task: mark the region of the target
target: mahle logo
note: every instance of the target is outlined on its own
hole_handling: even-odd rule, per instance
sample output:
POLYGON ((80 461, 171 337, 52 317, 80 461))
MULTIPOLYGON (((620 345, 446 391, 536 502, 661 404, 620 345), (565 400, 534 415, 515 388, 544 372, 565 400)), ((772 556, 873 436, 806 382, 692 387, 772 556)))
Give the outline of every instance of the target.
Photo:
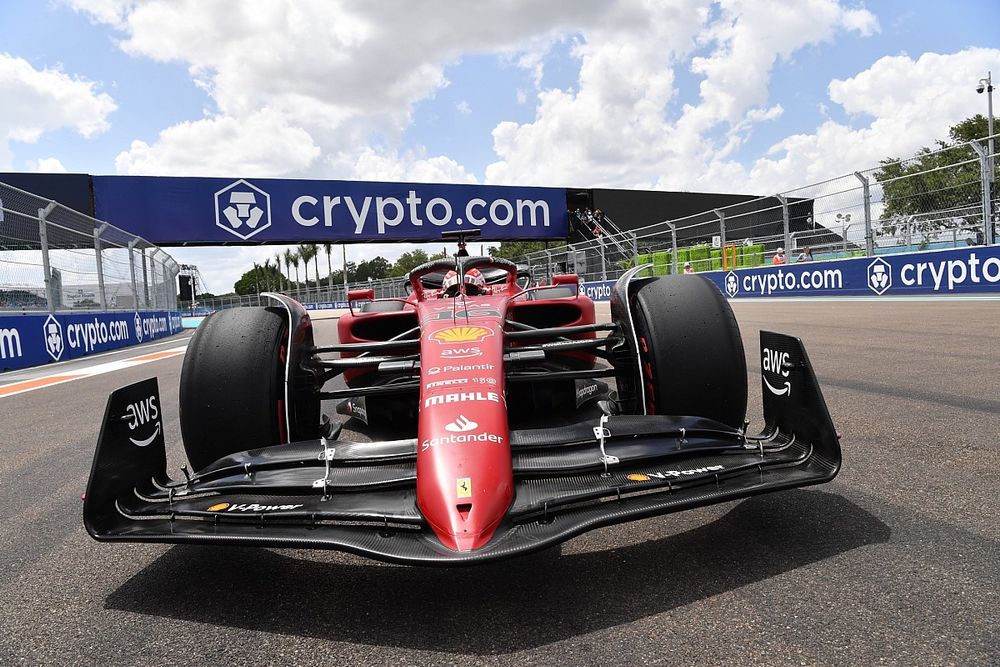
POLYGON ((241 179, 216 192, 214 196, 215 202, 216 225, 239 238, 246 240, 267 228, 271 225, 270 197, 267 193, 245 180, 241 179))
POLYGON ((46 351, 54 361, 58 361, 64 351, 63 332, 62 326, 53 315, 50 315, 43 324, 43 332, 46 351))
POLYGON ((878 257, 868 265, 867 270, 869 288, 878 295, 881 295, 889 289, 892 285, 891 266, 885 261, 878 257))
POLYGON ((725 290, 729 297, 733 299, 739 291, 739 283, 737 275, 731 271, 726 275, 725 282, 725 290))

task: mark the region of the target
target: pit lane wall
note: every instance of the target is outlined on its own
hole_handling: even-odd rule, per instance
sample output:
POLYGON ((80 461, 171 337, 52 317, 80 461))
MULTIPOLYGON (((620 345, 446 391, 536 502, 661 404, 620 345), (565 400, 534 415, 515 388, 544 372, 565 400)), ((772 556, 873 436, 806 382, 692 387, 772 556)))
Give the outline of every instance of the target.
POLYGON ((180 312, 160 310, 143 310, 130 312, 104 312, 37 314, 0 314, 0 371, 19 369, 82 357, 90 354, 122 348, 169 336, 182 330, 180 312))
MULTIPOLYGON (((705 272, 700 274, 709 279, 730 299, 793 297, 884 297, 940 295, 1000 294, 1000 246, 977 246, 965 248, 849 259, 799 263, 724 271, 705 272)), ((596 301, 609 300, 614 281, 582 282, 582 292, 596 301)))

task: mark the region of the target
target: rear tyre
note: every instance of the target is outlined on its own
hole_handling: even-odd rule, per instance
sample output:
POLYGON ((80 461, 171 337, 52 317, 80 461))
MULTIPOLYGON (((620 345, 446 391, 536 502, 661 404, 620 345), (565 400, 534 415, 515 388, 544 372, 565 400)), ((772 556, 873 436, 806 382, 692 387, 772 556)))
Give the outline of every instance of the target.
POLYGON ((632 310, 643 376, 640 380, 645 388, 647 413, 708 417, 737 428, 744 424, 747 402, 747 375, 743 344, 736 319, 728 303, 714 284, 701 276, 673 275, 658 278, 641 285, 635 294, 632 310))
POLYGON ((200 470, 222 457, 243 450, 274 445, 287 441, 284 404, 284 384, 288 324, 284 309, 272 307, 225 309, 210 315, 196 331, 188 346, 181 373, 179 398, 181 430, 186 454, 194 470, 200 470))

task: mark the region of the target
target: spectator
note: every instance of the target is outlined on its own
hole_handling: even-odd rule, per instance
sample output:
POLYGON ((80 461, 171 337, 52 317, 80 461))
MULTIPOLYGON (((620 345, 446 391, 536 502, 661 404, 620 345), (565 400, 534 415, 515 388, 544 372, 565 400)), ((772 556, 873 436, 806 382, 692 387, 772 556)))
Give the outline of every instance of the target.
POLYGON ((804 246, 802 251, 796 259, 796 262, 801 262, 812 261, 813 257, 809 246, 804 246))
POLYGON ((778 247, 773 259, 772 264, 775 265, 783 265, 787 263, 787 259, 783 247, 778 247))
POLYGON ((693 268, 690 262, 688 261, 689 262, 685 262, 683 270, 684 275, 685 274, 695 274, 696 272, 693 268))

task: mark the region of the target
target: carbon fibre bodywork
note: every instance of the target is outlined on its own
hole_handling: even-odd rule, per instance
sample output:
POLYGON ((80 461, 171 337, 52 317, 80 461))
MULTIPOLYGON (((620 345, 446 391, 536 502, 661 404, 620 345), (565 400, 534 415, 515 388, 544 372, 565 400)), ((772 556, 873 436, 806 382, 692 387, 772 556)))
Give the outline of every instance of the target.
MULTIPOLYGON (((155 378, 115 391, 109 399, 85 500, 84 517, 89 534, 101 541, 240 544, 337 549, 397 563, 436 565, 473 564, 539 550, 595 528, 763 493, 830 481, 842 464, 839 442, 806 352, 797 338, 762 331, 760 349, 765 428, 758 437, 712 420, 691 416, 643 415, 593 415, 559 428, 513 429, 508 433, 511 501, 483 544, 448 548, 418 502, 418 462, 428 433, 412 439, 367 443, 314 439, 232 453, 182 481, 169 479, 161 424, 151 441, 144 436, 161 417, 155 378)), ((609 348, 628 344, 625 326, 608 339, 609 348)))

